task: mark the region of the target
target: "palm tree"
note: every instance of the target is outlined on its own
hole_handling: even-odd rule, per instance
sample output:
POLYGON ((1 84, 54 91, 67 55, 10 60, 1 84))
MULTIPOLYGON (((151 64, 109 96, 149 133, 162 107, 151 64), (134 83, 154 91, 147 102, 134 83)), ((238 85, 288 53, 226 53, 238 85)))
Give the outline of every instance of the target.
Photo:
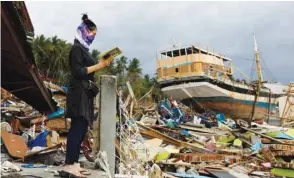
POLYGON ((118 86, 122 86, 125 82, 125 73, 127 66, 127 57, 123 56, 120 57, 120 58, 116 60, 116 72, 118 79, 118 86))
POLYGON ((99 51, 95 49, 91 52, 91 55, 94 59, 97 64, 99 61, 99 59, 100 51, 99 51))
POLYGON ((36 37, 33 42, 32 45, 34 56, 39 69, 46 77, 55 78, 61 84, 65 83, 67 81, 67 77, 69 72, 69 68, 68 61, 71 44, 66 42, 66 41, 60 39, 56 36, 49 38, 44 37, 44 35, 39 35, 41 36, 36 37))
POLYGON ((38 67, 43 74, 44 75, 48 76, 49 74, 49 73, 48 69, 50 64, 49 65, 50 55, 50 50, 52 49, 52 45, 50 39, 45 37, 44 35, 39 35, 41 36, 36 37, 32 43, 32 47, 34 55, 35 60, 38 67))
POLYGON ((130 62, 129 66, 128 67, 128 77, 131 83, 139 79, 140 79, 140 77, 142 73, 142 68, 140 66, 140 62, 137 58, 133 58, 130 62))

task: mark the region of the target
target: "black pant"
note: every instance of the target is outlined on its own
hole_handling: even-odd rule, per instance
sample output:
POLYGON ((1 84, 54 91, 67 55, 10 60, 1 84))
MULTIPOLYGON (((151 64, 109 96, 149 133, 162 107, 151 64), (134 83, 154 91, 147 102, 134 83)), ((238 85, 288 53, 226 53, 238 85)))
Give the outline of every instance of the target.
POLYGON ((85 138, 86 135, 88 130, 88 121, 84 118, 72 118, 71 121, 71 126, 68 135, 67 139, 66 152, 66 158, 65 163, 69 165, 72 164, 76 163, 78 162, 81 146, 82 143, 85 138))

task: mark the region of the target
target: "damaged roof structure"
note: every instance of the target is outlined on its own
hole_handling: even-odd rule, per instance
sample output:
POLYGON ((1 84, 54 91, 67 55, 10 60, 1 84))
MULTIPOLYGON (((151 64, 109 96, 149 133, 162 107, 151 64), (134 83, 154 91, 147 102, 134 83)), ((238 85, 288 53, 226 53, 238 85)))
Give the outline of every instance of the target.
POLYGON ((34 34, 34 30, 26 8, 24 2, 14 2, 1 2, 1 75, 2 87, 35 108, 41 112, 49 113, 56 110, 55 104, 51 97, 50 91, 45 86, 39 76, 30 43, 34 34))

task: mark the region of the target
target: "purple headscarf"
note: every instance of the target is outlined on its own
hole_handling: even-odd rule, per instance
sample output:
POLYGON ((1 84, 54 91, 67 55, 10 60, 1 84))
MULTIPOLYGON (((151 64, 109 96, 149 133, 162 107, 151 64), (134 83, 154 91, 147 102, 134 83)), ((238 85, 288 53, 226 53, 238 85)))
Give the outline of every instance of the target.
POLYGON ((89 34, 89 31, 86 25, 84 24, 86 23, 82 23, 78 26, 77 30, 77 34, 75 36, 76 39, 79 40, 80 43, 88 50, 89 50, 89 47, 92 43, 95 38, 95 35, 93 35, 89 34))

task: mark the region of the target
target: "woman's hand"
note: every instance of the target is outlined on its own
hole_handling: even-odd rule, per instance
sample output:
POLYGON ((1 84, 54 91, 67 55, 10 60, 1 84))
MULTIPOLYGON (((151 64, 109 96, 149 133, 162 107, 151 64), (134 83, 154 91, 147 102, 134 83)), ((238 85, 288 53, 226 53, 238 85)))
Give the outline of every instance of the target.
POLYGON ((111 61, 107 60, 101 60, 99 63, 89 67, 87 67, 87 74, 89 74, 93 72, 98 71, 104 68, 109 66, 111 63, 111 61))
POLYGON ((108 67, 111 63, 111 61, 107 60, 100 60, 98 64, 96 65, 99 65, 100 70, 102 68, 108 67))

